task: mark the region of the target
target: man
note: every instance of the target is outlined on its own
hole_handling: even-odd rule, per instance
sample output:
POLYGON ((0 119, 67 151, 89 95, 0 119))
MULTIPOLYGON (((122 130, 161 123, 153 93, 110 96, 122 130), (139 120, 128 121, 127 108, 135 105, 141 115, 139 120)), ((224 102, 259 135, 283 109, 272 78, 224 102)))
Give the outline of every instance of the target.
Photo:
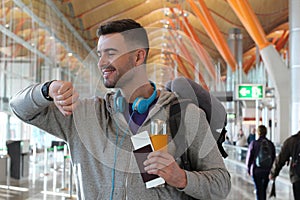
POLYGON ((275 158, 275 147, 273 143, 269 140, 266 137, 267 132, 267 128, 263 125, 259 125, 257 129, 259 137, 258 140, 256 140, 250 143, 250 145, 248 149, 246 160, 246 165, 248 169, 248 174, 252 176, 255 185, 256 193, 256 199, 259 200, 266 200, 266 192, 269 180, 268 176, 272 166, 272 164, 275 158), (262 162, 263 162, 266 161, 264 166, 262 162), (262 160, 257 160, 260 159, 262 160))
POLYGON ((254 128, 252 128, 247 139, 248 147, 253 140, 254 142, 256 135, 255 137, 256 129, 254 128))
POLYGON ((239 132, 238 132, 236 145, 241 147, 245 147, 246 145, 246 138, 244 133, 242 129, 239 129, 239 132))
POLYGON ((274 180, 279 174, 282 168, 285 164, 289 164, 290 160, 291 157, 292 159, 290 166, 290 180, 293 186, 293 190, 294 198, 296 200, 300 199, 300 170, 297 174, 294 164, 294 158, 297 151, 299 140, 300 142, 300 131, 298 131, 298 133, 286 139, 284 142, 280 152, 275 161, 272 168, 269 178, 274 180))
POLYGON ((71 82, 57 81, 34 85, 24 89, 10 102, 13 112, 24 121, 34 125, 68 142, 77 177, 79 199, 141 199, 145 200, 164 199, 189 199, 193 197, 199 199, 221 199, 226 197, 231 187, 230 178, 209 128, 204 112, 192 103, 186 107, 186 116, 183 120, 185 129, 186 141, 189 147, 188 155, 192 166, 192 171, 183 170, 180 166, 180 160, 178 156, 178 149, 171 140, 168 144, 168 152, 160 151, 155 151, 149 154, 144 164, 146 173, 158 175, 166 181, 165 187, 146 188, 143 182, 133 155, 133 149, 130 137, 135 134, 145 131, 150 132, 150 125, 152 119, 168 120, 168 109, 172 101, 176 99, 173 93, 165 91, 156 91, 155 85, 147 80, 145 65, 149 47, 148 39, 145 29, 135 21, 127 19, 106 23, 97 30, 99 38, 97 48, 99 57, 98 68, 102 73, 104 85, 108 88, 121 88, 116 92, 108 93, 104 99, 97 97, 93 99, 78 100, 78 95, 71 82), (147 103, 145 112, 139 112, 134 105, 143 100, 147 103))

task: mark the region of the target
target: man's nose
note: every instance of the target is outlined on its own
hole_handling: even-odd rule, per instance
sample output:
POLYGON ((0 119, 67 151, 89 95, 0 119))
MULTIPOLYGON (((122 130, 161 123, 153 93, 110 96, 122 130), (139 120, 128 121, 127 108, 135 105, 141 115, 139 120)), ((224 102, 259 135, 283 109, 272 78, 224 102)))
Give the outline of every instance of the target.
POLYGON ((101 56, 98 61, 98 68, 101 70, 104 66, 108 66, 109 62, 107 58, 104 57, 106 56, 101 56))

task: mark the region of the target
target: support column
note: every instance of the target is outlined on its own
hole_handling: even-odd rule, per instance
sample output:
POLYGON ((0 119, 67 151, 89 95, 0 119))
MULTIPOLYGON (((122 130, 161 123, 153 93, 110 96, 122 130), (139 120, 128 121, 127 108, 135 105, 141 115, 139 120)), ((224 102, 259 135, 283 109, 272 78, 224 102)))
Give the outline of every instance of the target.
MULTIPOLYGON (((227 65, 227 75, 226 86, 227 91, 235 91, 235 88, 236 84, 242 83, 242 75, 243 71, 242 66, 242 56, 243 52, 242 45, 242 34, 240 29, 236 28, 233 28, 229 30, 229 33, 227 41, 230 51, 237 63, 237 70, 233 71, 232 70, 229 65, 228 67, 227 65)), ((234 139, 235 138, 238 131, 242 126, 243 116, 241 110, 241 106, 240 101, 236 101, 232 102, 227 102, 227 108, 228 113, 233 112, 235 113, 236 118, 235 123, 228 123, 227 128, 228 126, 228 130, 231 130, 233 134, 234 139)))
POLYGON ((277 113, 277 131, 275 134, 279 136, 278 141, 274 141, 282 143, 285 138, 289 135, 290 130, 291 114, 290 116, 291 108, 290 104, 291 100, 290 71, 281 58, 279 54, 273 46, 267 39, 263 29, 259 21, 251 7, 248 1, 232 0, 227 0, 227 1, 233 9, 245 27, 252 38, 259 47, 261 56, 266 68, 268 75, 272 81, 275 87, 275 93, 277 113))
POLYGON ((290 0, 289 5, 290 10, 289 10, 290 32, 290 41, 289 45, 290 51, 290 57, 291 79, 291 130, 291 134, 296 134, 300 129, 300 88, 299 83, 300 69, 300 58, 299 54, 300 48, 299 44, 300 38, 300 1, 298 0, 290 0))

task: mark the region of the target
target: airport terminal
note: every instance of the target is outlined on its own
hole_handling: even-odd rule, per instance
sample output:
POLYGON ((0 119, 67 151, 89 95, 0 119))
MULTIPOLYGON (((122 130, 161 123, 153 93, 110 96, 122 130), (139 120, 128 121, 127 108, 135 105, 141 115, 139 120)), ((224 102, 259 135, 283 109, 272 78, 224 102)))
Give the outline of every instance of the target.
MULTIPOLYGON (((106 87, 103 79, 107 78, 113 69, 113 65, 105 72, 99 70, 104 55, 100 51, 99 26, 112 21, 124 19, 133 19, 145 28, 149 41, 149 53, 147 57, 146 73, 154 90, 153 95, 160 94, 171 80, 184 77, 202 86, 203 94, 211 94, 210 103, 211 115, 208 121, 216 121, 222 114, 213 102, 217 101, 225 110, 224 119, 226 132, 224 139, 220 144, 227 154, 222 159, 230 175, 231 187, 226 199, 231 200, 249 200, 258 199, 253 177, 248 174, 247 161, 251 142, 246 140, 252 135, 255 141, 260 137, 258 127, 262 125, 267 128, 266 138, 274 144, 276 157, 282 152, 282 147, 287 138, 297 134, 300 130, 300 86, 299 82, 300 70, 299 42, 300 36, 300 0, 126 0, 0 0, 0 138, 0 200, 75 199, 90 199, 88 193, 92 191, 81 189, 87 187, 97 189, 98 185, 86 185, 81 181, 84 177, 83 168, 89 169, 87 161, 79 165, 70 150, 84 146, 90 154, 95 154, 86 146, 97 146, 103 144, 94 139, 81 138, 84 144, 71 143, 29 123, 20 120, 20 110, 25 109, 23 116, 31 115, 31 110, 20 102, 21 98, 31 99, 39 106, 43 100, 35 100, 30 92, 18 97, 18 106, 11 108, 11 102, 19 91, 32 85, 37 85, 32 90, 41 87, 40 94, 45 97, 45 102, 49 101, 49 107, 59 107, 56 100, 49 95, 50 85, 58 81, 71 82, 78 93, 78 101, 88 98, 98 97, 105 100, 108 92, 116 91, 106 87)), ((284 165, 275 180, 276 196, 270 197, 274 180, 269 180, 267 188, 267 199, 295 199, 290 174, 290 166, 294 159, 290 158, 290 162, 284 165)), ((127 177, 124 182, 111 178, 109 190, 110 198, 105 197, 100 191, 97 199, 120 199, 141 199, 131 197, 127 177), (125 191, 115 188, 114 184, 124 184, 125 191)), ((111 169, 111 177, 118 176, 117 149, 127 142, 125 134, 119 138, 117 134, 113 166, 105 166, 111 169)), ((172 186, 164 185, 153 190, 165 190, 172 186)), ((114 124, 108 120, 105 124, 112 123, 118 133, 118 121, 114 124)), ((129 126, 134 114, 134 110, 127 120, 129 126)), ((167 132, 169 124, 164 124, 162 129, 167 132)), ((84 134, 88 134, 92 127, 87 127, 84 134)), ((26 121, 36 123, 34 117, 26 121)), ((222 126, 215 134, 222 134, 222 126)), ((74 116, 75 126, 77 122, 79 116, 74 116)), ((182 93, 189 89, 181 86, 182 93)), ((167 199, 163 194, 157 199, 167 199)), ((154 128, 151 123, 151 131, 157 128, 156 124, 154 128)), ((42 124, 48 124, 46 117, 42 124)), ((117 97, 115 103, 120 104, 117 97)), ((82 126, 76 126, 80 131, 82 126)), ((105 133, 102 128, 98 131, 105 133)), ((84 121, 91 120, 79 118, 84 121)))

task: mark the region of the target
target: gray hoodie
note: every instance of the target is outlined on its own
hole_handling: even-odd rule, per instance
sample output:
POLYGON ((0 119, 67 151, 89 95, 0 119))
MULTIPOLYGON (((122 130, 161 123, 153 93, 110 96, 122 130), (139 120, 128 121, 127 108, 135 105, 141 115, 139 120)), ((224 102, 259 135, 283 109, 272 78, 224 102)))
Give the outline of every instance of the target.
MULTIPOLYGON (((225 166, 209 128, 204 111, 193 104, 189 104, 186 109, 186 115, 183 121, 185 130, 186 141, 189 146, 188 156, 192 163, 193 171, 186 171, 187 179, 187 186, 182 190, 165 184, 164 187, 146 188, 143 182, 132 152, 133 147, 130 138, 132 134, 123 113, 117 112, 114 106, 114 95, 108 94, 104 99, 98 97, 80 100, 78 106, 71 116, 63 116, 53 103, 45 99, 41 92, 41 84, 37 84, 28 87, 21 91, 11 100, 10 105, 14 113, 23 121, 36 126, 68 142, 76 178, 78 198, 91 200, 100 199, 114 199, 119 200, 124 199, 135 200, 139 199, 148 200, 168 199, 172 200, 187 199, 191 196, 198 199, 224 199, 228 194, 231 187, 230 176, 225 166)), ((167 122, 169 114, 169 105, 175 98, 175 94, 165 91, 161 91, 158 101, 150 111, 143 124, 137 132, 150 131, 150 125, 151 119, 159 119, 167 122)), ((180 165, 179 155, 183 152, 178 151, 170 135, 168 146, 168 152, 173 155, 176 160, 180 165)))

